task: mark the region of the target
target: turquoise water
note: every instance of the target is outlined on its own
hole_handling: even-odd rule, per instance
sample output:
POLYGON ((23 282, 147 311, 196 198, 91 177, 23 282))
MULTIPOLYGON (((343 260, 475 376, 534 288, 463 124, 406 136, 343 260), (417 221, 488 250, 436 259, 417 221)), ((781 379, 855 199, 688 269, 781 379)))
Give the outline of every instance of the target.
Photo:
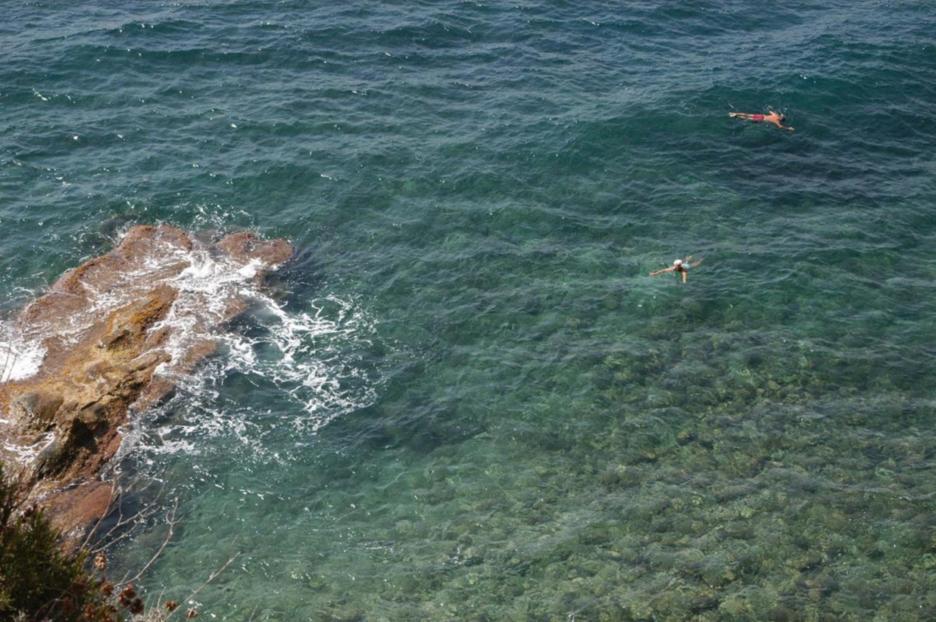
POLYGON ((234 563, 195 596, 203 616, 229 620, 930 620, 936 618, 936 217, 936 46, 936 10, 926 2, 670 3, 465 2, 328 4, 243 2, 5 3, 0 33, 0 285, 7 317, 80 260, 107 251, 132 223, 166 222, 197 230, 252 230, 293 240, 299 255, 271 283, 270 294, 224 336, 227 347, 168 403, 133 426, 114 472, 126 486, 125 511, 150 508, 149 518, 111 535, 112 573, 137 573, 166 538, 165 512, 178 507, 173 539, 141 581, 149 596, 183 598, 234 554, 234 563), (685 285, 646 274, 690 252, 706 259, 685 285), (787 113, 794 134, 727 118, 728 110, 765 112, 769 106, 787 113))

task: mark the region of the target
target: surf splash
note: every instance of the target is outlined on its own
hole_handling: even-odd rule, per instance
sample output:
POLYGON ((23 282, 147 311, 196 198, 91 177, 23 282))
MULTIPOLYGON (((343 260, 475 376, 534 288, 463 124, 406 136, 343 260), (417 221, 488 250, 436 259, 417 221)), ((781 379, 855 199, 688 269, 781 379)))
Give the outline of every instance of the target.
POLYGON ((0 383, 26 379, 32 377, 39 371, 47 351, 41 343, 16 333, 8 323, 1 323, 0 328, 0 368, 0 383))
POLYGON ((104 506, 89 508, 80 499, 107 500, 106 494, 90 494, 108 485, 98 479, 103 469, 128 462, 145 468, 157 454, 202 451, 206 437, 226 436, 238 441, 225 450, 243 449, 248 459, 286 460, 269 436, 287 434, 298 448, 336 417, 374 402, 380 378, 363 354, 373 342, 374 324, 354 301, 331 296, 310 300, 300 309, 289 308, 269 292, 264 277, 292 256, 292 247, 284 240, 263 240, 249 233, 192 235, 172 226, 131 227, 114 250, 67 273, 16 317, 0 326, 0 458, 22 467, 35 481, 34 490, 61 528, 78 534, 107 510, 104 506), (250 387, 245 395, 259 394, 268 406, 265 412, 225 398, 220 388, 232 379, 250 387))
MULTIPOLYGON (((172 376, 176 389, 173 398, 144 414, 145 423, 127 427, 117 463, 129 460, 137 471, 159 479, 161 474, 149 468, 160 463, 157 456, 182 452, 196 456, 217 443, 205 443, 208 438, 227 438, 224 452, 237 452, 244 460, 281 463, 290 459, 290 453, 274 436, 289 435, 287 446, 299 448, 310 442, 317 432, 336 418, 375 403, 380 384, 380 372, 366 362, 364 353, 374 343, 376 327, 369 315, 353 300, 331 295, 305 302, 304 310, 292 309, 249 282, 236 283, 240 296, 250 301, 235 329, 215 333, 219 353, 191 372, 172 376), (244 405, 225 396, 232 391, 223 389, 231 381, 252 386, 248 400, 255 394, 271 395, 273 403, 244 405)), ((207 274, 225 274, 206 267, 197 280, 181 285, 194 295, 187 304, 196 304, 194 293, 236 286, 224 277, 213 280, 207 274)), ((179 348, 187 331, 177 331, 179 348)), ((184 323, 186 314, 178 314, 184 323)), ((176 321, 168 317, 166 325, 176 321)), ((156 373, 173 373, 167 369, 156 373)))
MULTIPOLYGON (((246 231, 229 235, 192 235, 172 226, 162 225, 131 227, 115 249, 66 273, 45 293, 3 326, 5 340, 0 349, 5 360, 0 388, 0 458, 20 464, 35 482, 33 492, 55 516, 71 513, 70 503, 56 508, 57 493, 67 486, 97 486, 96 476, 121 446, 120 430, 132 412, 144 411, 163 401, 175 387, 223 345, 228 324, 260 299, 276 304, 262 293, 263 277, 291 257, 293 248, 286 240, 264 240, 246 231)), ((106 508, 80 512, 81 520, 96 519, 106 508)), ((66 517, 63 528, 75 527, 66 517)))

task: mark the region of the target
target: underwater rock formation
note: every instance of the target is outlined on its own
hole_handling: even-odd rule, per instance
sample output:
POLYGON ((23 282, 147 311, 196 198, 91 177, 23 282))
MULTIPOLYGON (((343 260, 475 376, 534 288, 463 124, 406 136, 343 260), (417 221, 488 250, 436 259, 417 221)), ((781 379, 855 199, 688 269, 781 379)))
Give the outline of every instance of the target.
POLYGON ((108 509, 111 486, 98 479, 102 468, 121 445, 120 429, 131 415, 157 403, 171 392, 179 378, 216 350, 213 332, 248 308, 250 287, 292 256, 293 248, 285 239, 264 240, 244 231, 211 241, 168 225, 132 227, 115 249, 64 274, 49 291, 26 307, 12 322, 13 339, 39 353, 34 369, 13 373, 5 369, 0 386, 0 461, 21 466, 25 476, 33 483, 32 497, 48 509, 55 524, 76 539, 108 509))

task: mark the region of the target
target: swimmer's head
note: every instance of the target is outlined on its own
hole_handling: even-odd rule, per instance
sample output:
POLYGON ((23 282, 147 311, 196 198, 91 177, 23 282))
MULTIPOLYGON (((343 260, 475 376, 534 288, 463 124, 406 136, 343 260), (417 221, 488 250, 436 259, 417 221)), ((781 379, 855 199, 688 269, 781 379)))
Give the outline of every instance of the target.
POLYGON ((677 259, 673 261, 673 265, 674 267, 678 267, 682 265, 683 261, 682 259, 677 259))

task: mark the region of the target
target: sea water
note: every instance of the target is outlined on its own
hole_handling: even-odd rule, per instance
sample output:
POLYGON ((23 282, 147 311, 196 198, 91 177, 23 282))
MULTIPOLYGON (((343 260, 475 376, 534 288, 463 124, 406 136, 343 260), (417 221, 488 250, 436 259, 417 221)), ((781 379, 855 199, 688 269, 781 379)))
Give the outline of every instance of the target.
MULTIPOLYGON (((199 231, 251 230, 292 240, 298 255, 252 296, 250 312, 218 334, 223 348, 166 403, 134 421, 108 474, 122 483, 125 523, 104 536, 114 579, 137 574, 152 606, 161 598, 190 599, 203 618, 227 620, 926 620, 936 619, 936 164, 936 9, 928 2, 455 2, 385 3, 230 0, 157 2, 0 2, 0 282, 4 323, 67 269, 110 249, 131 224, 165 222, 199 231), (687 254, 705 258, 686 283, 647 274, 687 254), (727 112, 784 111, 795 133, 728 118, 727 112)), ((3 378, 30 373, 38 351, 12 336, 3 378)), ((209 291, 232 277, 199 264, 186 284, 209 291)))

